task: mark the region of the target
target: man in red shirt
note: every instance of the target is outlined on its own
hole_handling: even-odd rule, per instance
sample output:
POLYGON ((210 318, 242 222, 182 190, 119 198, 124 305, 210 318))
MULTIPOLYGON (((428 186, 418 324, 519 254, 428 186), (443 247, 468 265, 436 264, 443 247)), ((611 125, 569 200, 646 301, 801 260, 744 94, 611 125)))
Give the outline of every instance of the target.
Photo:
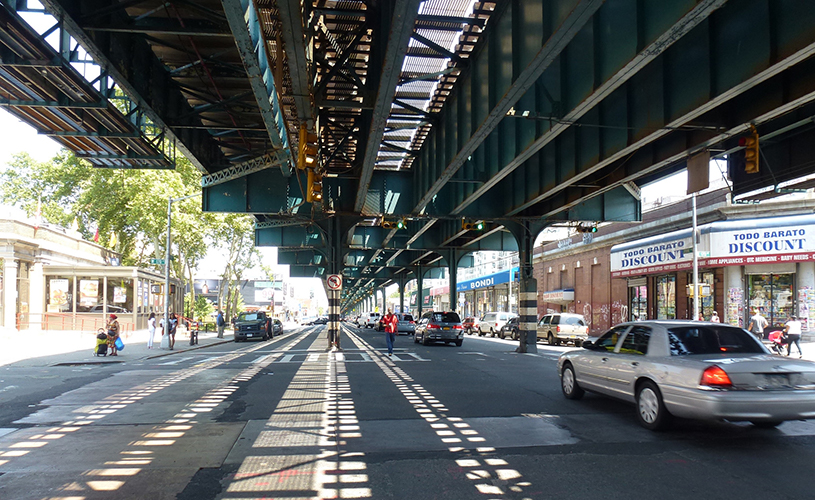
POLYGON ((393 346, 398 325, 398 318, 393 314, 391 309, 389 307, 383 321, 385 330, 387 346, 388 350, 388 356, 392 358, 393 346))

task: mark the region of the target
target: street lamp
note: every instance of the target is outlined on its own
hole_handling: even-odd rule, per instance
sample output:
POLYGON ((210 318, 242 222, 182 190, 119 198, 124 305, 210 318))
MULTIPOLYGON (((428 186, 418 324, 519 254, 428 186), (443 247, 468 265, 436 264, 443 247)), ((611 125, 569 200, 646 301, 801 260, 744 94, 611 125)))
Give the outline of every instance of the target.
POLYGON ((177 198, 168 197, 167 224, 166 249, 165 266, 165 279, 164 302, 164 326, 161 344, 161 349, 169 348, 169 331, 170 327, 169 310, 170 273, 171 243, 171 213, 172 203, 199 196, 201 196, 201 192, 177 198))

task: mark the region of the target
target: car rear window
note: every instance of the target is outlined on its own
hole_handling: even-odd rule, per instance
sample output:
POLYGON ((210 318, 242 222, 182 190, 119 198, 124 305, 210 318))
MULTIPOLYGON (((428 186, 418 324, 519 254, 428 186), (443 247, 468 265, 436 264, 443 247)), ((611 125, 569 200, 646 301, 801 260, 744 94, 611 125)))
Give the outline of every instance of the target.
POLYGON ((433 313, 432 321, 436 322, 445 323, 455 323, 460 322, 460 318, 458 314, 454 312, 447 312, 443 313, 439 312, 440 313, 433 313))
POLYGON ((561 317, 560 320, 560 324, 585 326, 583 321, 581 318, 577 317, 569 316, 565 316, 567 317, 561 317))
POLYGON ((403 316, 403 321, 414 321, 412 315, 406 314, 404 315, 403 316))
POLYGON ((671 355, 676 356, 681 355, 704 354, 740 353, 765 353, 763 346, 756 341, 755 337, 744 330, 738 328, 725 326, 703 326, 690 326, 669 328, 668 333, 671 355))

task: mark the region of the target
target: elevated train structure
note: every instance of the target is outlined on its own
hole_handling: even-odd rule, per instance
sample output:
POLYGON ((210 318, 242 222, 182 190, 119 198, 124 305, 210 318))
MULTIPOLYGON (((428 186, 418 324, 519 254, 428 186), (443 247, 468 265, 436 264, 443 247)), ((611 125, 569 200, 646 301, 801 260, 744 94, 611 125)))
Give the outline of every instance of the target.
POLYGON ((0 0, 0 105, 100 168, 171 168, 177 150, 201 170, 204 211, 254 214, 257 245, 279 246, 279 262, 291 265, 292 276, 344 275, 342 292, 330 292, 330 331, 336 331, 340 310, 349 310, 380 285, 424 279, 448 267, 453 291, 457 267, 471 264, 467 254, 479 250, 518 250, 520 258, 522 350, 534 350, 535 282, 532 276, 532 247, 537 234, 549 225, 641 220, 639 186, 686 167, 688 160, 728 155, 734 198, 755 199, 810 185, 815 139, 815 11, 807 0, 149 0, 41 0, 54 26, 36 29, 25 20, 37 9, 25 0, 0 0), (99 66, 98 76, 88 79, 76 68, 87 59, 99 66))

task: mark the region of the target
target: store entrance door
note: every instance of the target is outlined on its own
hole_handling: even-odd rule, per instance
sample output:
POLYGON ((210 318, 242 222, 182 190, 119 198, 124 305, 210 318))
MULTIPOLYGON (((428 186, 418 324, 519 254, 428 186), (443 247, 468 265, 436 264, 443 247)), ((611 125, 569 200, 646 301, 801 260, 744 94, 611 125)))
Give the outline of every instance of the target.
POLYGON ((770 325, 783 325, 794 310, 793 306, 794 298, 793 292, 794 288, 794 274, 759 274, 748 276, 749 309, 755 308, 769 321, 770 325))
POLYGON ((648 320, 647 305, 647 288, 646 281, 643 277, 642 279, 633 280, 629 280, 628 286, 629 294, 629 314, 627 318, 624 318, 624 321, 648 320))

